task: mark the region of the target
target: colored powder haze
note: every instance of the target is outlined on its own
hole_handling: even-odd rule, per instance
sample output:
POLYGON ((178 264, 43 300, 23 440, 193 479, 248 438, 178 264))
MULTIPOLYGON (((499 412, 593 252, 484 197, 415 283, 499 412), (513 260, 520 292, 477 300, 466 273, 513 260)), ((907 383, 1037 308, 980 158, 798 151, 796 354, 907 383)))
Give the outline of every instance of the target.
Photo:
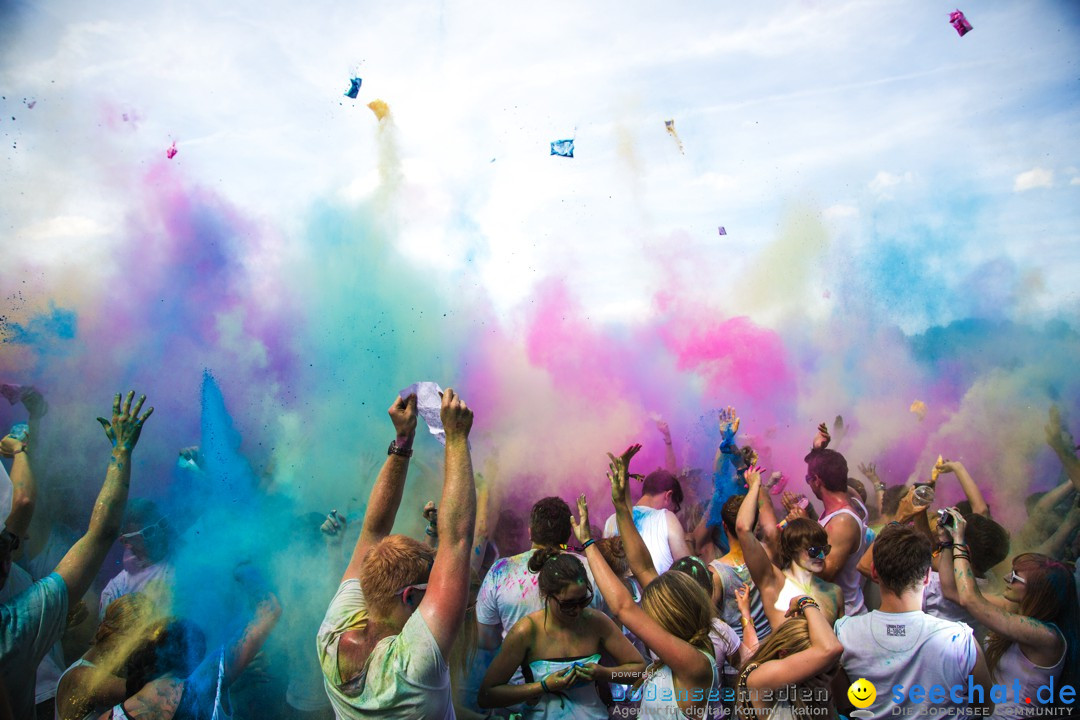
MULTIPOLYGON (((107 444, 93 418, 108 411, 113 391, 136 388, 157 408, 136 451, 133 492, 171 505, 198 497, 204 514, 181 559, 181 582, 225 583, 235 560, 287 548, 306 513, 360 512, 392 431, 385 413, 397 390, 422 379, 457 388, 477 413, 472 447, 502 503, 587 491, 598 519, 609 511, 605 452, 644 442, 637 470, 656 468, 664 454, 652 417, 669 421, 682 465, 707 468, 716 446, 715 410, 735 404, 766 465, 798 480, 815 423, 842 414, 849 429, 838 445, 852 463, 874 461, 891 483, 926 475, 938 454, 965 461, 1005 520, 1017 522, 1022 497, 1059 481, 1041 429, 1052 401, 1080 428, 1076 278, 1080 269, 1080 108, 1075 71, 1080 25, 1076 3, 1044 2, 964 8, 975 29, 961 39, 947 21, 953 6, 797 0, 766 11, 754 4, 488 6, 259 3, 226 11, 217 3, 189 2, 159 10, 139 3, 7 2, 0 15, 1 216, 5 230, 0 381, 39 386, 52 404, 40 440, 42 483, 66 493, 56 516, 83 528, 107 462, 107 444), (199 443, 216 459, 201 482, 174 471, 177 449, 199 443), (575 137, 574 159, 550 157, 551 140, 575 137), (340 92, 354 71, 365 79, 355 101, 340 92), (674 117, 684 155, 664 127, 674 117), (927 405, 923 421, 909 409, 916 400, 927 405)), ((418 534, 422 501, 438 496, 440 448, 425 436, 397 528, 418 534)), ((218 611, 193 592, 189 610, 203 619, 218 611)), ((0 422, 23 418, 4 405, 0 422)), ((943 499, 959 499, 946 478, 943 499)))

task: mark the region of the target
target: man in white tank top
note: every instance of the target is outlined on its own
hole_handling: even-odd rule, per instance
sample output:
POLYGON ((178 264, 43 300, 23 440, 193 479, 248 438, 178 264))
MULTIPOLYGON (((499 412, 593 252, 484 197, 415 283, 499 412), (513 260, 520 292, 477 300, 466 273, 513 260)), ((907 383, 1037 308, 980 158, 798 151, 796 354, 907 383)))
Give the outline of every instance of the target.
MULTIPOLYGON (((675 514, 679 511, 683 497, 682 488, 677 478, 667 470, 656 470, 645 478, 643 485, 643 494, 632 510, 634 523, 651 555, 657 573, 663 573, 678 559, 692 554, 686 542, 684 529, 675 514)), ((605 524, 603 534, 605 538, 619 535, 615 517, 613 513, 605 524)))
POLYGON ((814 448, 805 458, 808 467, 806 481, 814 495, 824 503, 824 513, 818 522, 825 528, 832 550, 827 556, 824 570, 817 575, 822 579, 837 585, 844 591, 845 615, 856 615, 867 612, 862 589, 863 578, 856 568, 866 548, 866 525, 851 504, 848 488, 848 468, 846 460, 839 452, 826 449, 829 439, 828 434, 820 429, 814 444, 814 448))

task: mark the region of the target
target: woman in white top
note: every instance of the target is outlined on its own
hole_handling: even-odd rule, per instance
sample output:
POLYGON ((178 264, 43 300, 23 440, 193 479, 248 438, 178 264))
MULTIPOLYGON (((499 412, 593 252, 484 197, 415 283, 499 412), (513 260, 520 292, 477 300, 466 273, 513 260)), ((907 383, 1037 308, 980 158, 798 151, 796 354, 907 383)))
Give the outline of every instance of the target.
POLYGON ((785 616, 789 618, 764 640, 742 669, 738 682, 737 714, 744 718, 770 718, 777 720, 799 717, 831 717, 835 715, 830 702, 821 698, 827 695, 832 671, 843 652, 843 648, 813 597, 805 595, 791 600, 785 616), (789 693, 786 700, 775 700, 774 691, 792 687, 797 687, 797 692, 789 693))
POLYGON ((764 610, 774 630, 784 623, 791 599, 807 595, 814 597, 830 626, 844 614, 843 596, 839 587, 818 578, 815 574, 824 570, 826 557, 831 550, 825 530, 816 522, 804 517, 797 517, 787 522, 780 535, 780 567, 773 563, 765 548, 754 534, 762 469, 755 466, 746 472, 748 491, 740 508, 736 523, 736 532, 750 574, 760 593, 764 610))
MULTIPOLYGON (((710 599, 700 585, 687 575, 679 572, 666 572, 645 586, 641 606, 635 604, 626 588, 608 566, 591 536, 586 499, 583 494, 578 501, 579 519, 572 521, 576 537, 582 544, 596 584, 615 617, 645 643, 659 659, 648 668, 638 687, 642 701, 637 718, 709 718, 710 701, 718 705, 719 681, 710 635, 714 613, 710 599)), ((625 488, 628 475, 627 468, 632 451, 618 458, 611 456, 611 481, 625 488)))
POLYGON ((610 681, 641 674, 645 666, 644 660, 615 623, 603 613, 589 607, 594 595, 584 566, 577 557, 554 548, 540 548, 529 559, 529 570, 538 573, 538 586, 545 608, 527 615, 515 623, 506 636, 481 685, 478 700, 481 708, 508 707, 524 702, 523 716, 531 720, 552 720, 563 719, 606 720, 608 713, 596 690, 594 680, 610 681), (604 651, 617 662, 617 667, 603 667, 599 662, 604 651), (509 684, 518 666, 522 668, 525 684, 509 684))
POLYGON ((153 603, 146 595, 137 592, 123 596, 110 604, 87 652, 63 672, 57 688, 55 720, 83 720, 97 717, 106 710, 127 697, 123 668, 130 655, 149 640, 147 633, 155 618, 153 603))
POLYGON ((1002 597, 984 596, 975 580, 964 538, 966 522, 956 508, 950 508, 947 515, 939 524, 939 537, 942 541, 940 575, 945 596, 959 603, 980 623, 990 631, 985 647, 987 663, 996 684, 1010 685, 1018 679, 1021 687, 1019 702, 1014 702, 1014 693, 1009 694, 1006 702, 996 704, 995 717, 1015 717, 1028 711, 1034 705, 1057 705, 1061 699, 1056 689, 1069 685, 1076 687, 1080 682, 1080 613, 1073 575, 1065 564, 1047 556, 1034 553, 1024 553, 1013 558, 1011 573, 1004 578, 1006 586, 1002 597), (1050 683, 1052 678, 1055 686, 1054 698, 1036 698, 1039 687, 1050 683), (1024 703, 1027 698, 1033 699, 1031 706, 1024 703))

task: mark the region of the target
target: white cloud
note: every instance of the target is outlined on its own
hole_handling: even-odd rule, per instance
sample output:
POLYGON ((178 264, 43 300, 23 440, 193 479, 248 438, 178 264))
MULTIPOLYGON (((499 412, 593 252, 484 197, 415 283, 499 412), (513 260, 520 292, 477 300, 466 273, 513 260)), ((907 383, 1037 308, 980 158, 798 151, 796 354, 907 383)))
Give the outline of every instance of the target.
POLYGON ((902 184, 909 183, 913 180, 913 174, 909 171, 901 175, 894 174, 884 170, 880 170, 868 185, 869 189, 881 199, 892 198, 891 190, 896 187, 902 184))
POLYGON ((1048 170, 1041 168, 1036 168, 1022 173, 1016 176, 1014 183, 1014 192, 1021 192, 1038 188, 1049 188, 1053 187, 1054 179, 1054 174, 1052 170, 1048 170))
POLYGON ((824 219, 834 221, 855 218, 859 216, 859 210, 854 206, 843 204, 836 204, 823 210, 822 214, 824 219))
POLYGON ((1070 185, 1080 185, 1080 176, 1076 176, 1078 177, 1073 177, 1070 182, 1070 185))

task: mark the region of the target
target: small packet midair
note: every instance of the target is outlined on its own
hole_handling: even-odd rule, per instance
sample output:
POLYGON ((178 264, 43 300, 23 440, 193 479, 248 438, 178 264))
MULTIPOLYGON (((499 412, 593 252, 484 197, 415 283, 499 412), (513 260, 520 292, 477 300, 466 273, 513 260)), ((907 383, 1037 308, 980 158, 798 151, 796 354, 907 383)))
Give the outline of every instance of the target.
POLYGON ((168 159, 173 159, 178 153, 176 146, 175 140, 167 150, 166 154, 168 159))
POLYGON ((665 120, 665 127, 667 131, 674 139, 681 154, 685 154, 684 148, 675 128, 674 120, 665 120))
POLYGON ((551 142, 550 146, 551 146, 550 154, 565 157, 574 158, 574 139, 564 139, 551 142))
POLYGON ((951 13, 949 19, 951 24, 958 33, 958 35, 962 37, 973 29, 973 27, 969 21, 965 17, 964 13, 958 9, 951 13))
POLYGON ((726 228, 723 226, 719 226, 719 235, 722 236, 726 236, 727 234, 726 228))
POLYGON ((352 99, 356 99, 363 79, 356 77, 350 79, 350 88, 343 94, 352 99))

